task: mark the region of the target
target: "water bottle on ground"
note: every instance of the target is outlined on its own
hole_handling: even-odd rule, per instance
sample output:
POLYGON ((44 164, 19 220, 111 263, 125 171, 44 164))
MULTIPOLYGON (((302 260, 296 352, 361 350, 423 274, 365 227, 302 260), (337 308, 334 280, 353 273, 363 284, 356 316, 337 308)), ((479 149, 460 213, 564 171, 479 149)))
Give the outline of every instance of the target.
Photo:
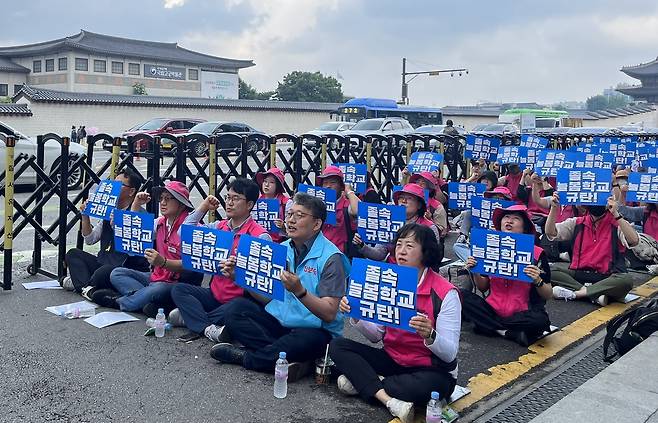
POLYGON ((440 423, 442 418, 442 408, 440 400, 439 392, 431 392, 431 398, 427 406, 426 411, 426 423, 440 423))
POLYGON ((72 319, 85 318, 91 317, 95 315, 95 307, 85 307, 81 308, 76 306, 74 309, 69 310, 64 313, 64 317, 68 319, 72 319))
POLYGON ((163 308, 159 308, 155 320, 155 336, 158 338, 164 337, 166 320, 163 308))
POLYGON ((275 370, 274 395, 277 398, 285 398, 287 395, 288 364, 285 352, 279 352, 279 358, 276 363, 275 370))
MULTIPOLYGON (((150 328, 155 328, 155 324, 156 320, 155 318, 147 318, 145 324, 146 322, 146 326, 150 328)), ((168 331, 172 329, 173 327, 171 323, 167 322, 165 325, 165 330, 168 331)))

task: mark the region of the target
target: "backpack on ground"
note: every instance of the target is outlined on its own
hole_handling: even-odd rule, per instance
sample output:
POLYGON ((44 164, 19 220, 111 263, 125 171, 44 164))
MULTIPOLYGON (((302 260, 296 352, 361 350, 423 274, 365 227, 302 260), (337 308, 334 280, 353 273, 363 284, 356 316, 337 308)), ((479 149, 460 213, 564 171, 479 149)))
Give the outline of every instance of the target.
POLYGON ((638 245, 630 249, 633 253, 640 261, 653 264, 658 262, 658 242, 652 237, 644 233, 638 233, 639 239, 638 245))
POLYGON ((652 334, 658 330, 658 298, 654 298, 646 304, 642 306, 628 311, 621 315, 616 317, 609 322, 607 326, 607 332, 603 344, 603 350, 604 360, 608 362, 612 362, 619 358, 652 334), (617 335, 618 331, 625 323, 626 325, 619 335, 617 335), (614 351, 609 353, 611 345, 614 351))

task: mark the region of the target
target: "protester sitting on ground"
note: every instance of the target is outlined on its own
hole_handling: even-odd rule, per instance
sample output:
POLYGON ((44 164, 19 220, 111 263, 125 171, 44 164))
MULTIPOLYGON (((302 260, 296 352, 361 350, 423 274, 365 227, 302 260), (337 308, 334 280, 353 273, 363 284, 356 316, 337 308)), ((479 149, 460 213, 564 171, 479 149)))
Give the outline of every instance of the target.
MULTIPOLYGON (((148 271, 149 267, 148 262, 142 257, 129 256, 123 253, 116 252, 114 248, 114 231, 112 221, 103 220, 92 226, 91 220, 89 216, 81 214, 81 233, 87 246, 100 242, 100 250, 96 256, 77 248, 70 249, 65 256, 65 261, 70 276, 63 278, 63 287, 68 290, 74 290, 83 295, 86 299, 91 300, 91 296, 96 289, 103 289, 110 288, 110 274, 113 269, 121 266, 137 270, 148 271)), ((114 178, 122 184, 116 208, 122 210, 128 210, 141 184, 140 176, 126 168, 114 178)), ((86 202, 81 205, 81 212, 86 208, 86 202)))
MULTIPOLYGON (((172 324, 178 326, 185 326, 193 333, 187 336, 193 338, 195 334, 203 333, 206 337, 214 342, 218 342, 221 338, 224 327, 224 305, 235 299, 243 296, 244 291, 230 279, 223 275, 214 275, 211 280, 209 288, 184 284, 177 284, 172 288, 171 296, 177 308, 169 314, 169 319, 172 324)), ((231 254, 235 252, 241 235, 248 235, 271 241, 270 235, 257 223, 251 218, 251 212, 259 196, 259 187, 254 181, 243 178, 238 178, 230 182, 225 200, 226 204, 225 208, 227 219, 204 225, 208 227, 232 232, 234 236, 231 254)), ((210 195, 201 203, 197 209, 188 215, 183 224, 188 225, 197 225, 208 211, 215 211, 221 204, 215 196, 210 195)))
MULTIPOLYGON (((453 250, 456 256, 465 263, 470 254, 470 244, 469 240, 470 236, 466 236, 462 237, 460 236, 453 245, 453 250)), ((508 188, 504 187, 497 187, 492 190, 483 192, 483 197, 490 199, 511 201, 511 194, 508 188)), ((465 234, 470 234, 472 215, 472 210, 465 210, 465 217, 460 227, 460 231, 464 231, 465 234)))
MULTIPOLYGON (((468 209, 461 212, 457 219, 459 228, 459 234, 456 243, 468 243, 471 223, 471 210, 468 209)), ((491 171, 485 171, 472 181, 468 181, 471 182, 482 183, 486 185, 486 191, 493 191, 497 186, 498 178, 497 174, 491 171)))
POLYGON ((518 189, 518 198, 521 203, 527 205, 528 211, 532 220, 543 232, 543 228, 550 209, 550 207, 545 208, 543 202, 538 199, 552 196, 554 189, 549 183, 546 178, 540 176, 531 169, 524 169, 524 177, 521 184, 518 189))
MULTIPOLYGON (((397 191, 393 194, 394 204, 405 206, 406 214, 406 223, 417 223, 428 227, 434 233, 439 246, 437 260, 439 264, 442 261, 444 256, 444 245, 437 227, 434 223, 425 217, 426 211, 426 205, 424 191, 419 184, 410 183, 404 186, 402 190, 397 191)), ((395 263, 395 244, 390 244, 386 245, 382 244, 378 244, 374 246, 370 246, 365 243, 358 234, 355 234, 353 242, 359 249, 360 253, 367 258, 378 261, 387 261, 391 263, 395 263)))
POLYGON ((412 175, 409 179, 409 183, 415 183, 429 191, 428 209, 425 217, 434 222, 438 229, 442 239, 446 236, 449 230, 447 219, 447 212, 437 197, 437 193, 440 192, 439 185, 439 180, 430 172, 420 172, 412 175))
MULTIPOLYGON (((325 204, 318 198, 302 193, 296 193, 294 202, 286 217, 287 232, 290 239, 282 243, 287 249, 287 261, 294 272, 283 271, 280 278, 286 290, 284 301, 268 300, 256 294, 249 293, 256 301, 246 298, 235 299, 226 306, 226 327, 232 339, 242 344, 244 348, 221 342, 211 349, 211 356, 220 362, 240 365, 250 370, 273 373, 279 352, 286 352, 288 361, 293 362, 290 366, 288 380, 293 381, 304 375, 306 366, 301 364, 323 355, 330 340, 343 334, 343 316, 338 311, 338 305, 346 290, 345 284, 350 265, 346 257, 321 232, 327 214, 325 204)), ((225 274, 234 277, 235 256, 225 263, 225 274)))
POLYGON ((654 203, 648 203, 638 206, 628 206, 621 203, 620 193, 627 190, 627 185, 620 190, 617 188, 613 189, 613 193, 619 204, 619 212, 628 221, 640 226, 642 230, 642 234, 638 234, 640 237, 640 243, 626 252, 626 257, 629 267, 633 269, 644 270, 649 265, 655 265, 658 258, 658 253, 655 242, 658 238, 658 206, 654 203))
POLYGON ((485 159, 477 159, 479 160, 471 159, 470 174, 467 178, 465 175, 462 175, 462 179, 461 182, 470 183, 477 182, 482 175, 487 171, 487 167, 485 159))
MULTIPOLYGON (((545 302, 552 297, 551 277, 549 263, 541 247, 534 246, 533 264, 526 266, 524 273, 532 279, 532 283, 495 276, 473 274, 473 279, 479 291, 483 293, 489 291, 486 299, 466 289, 462 289, 463 305, 463 319, 473 323, 475 332, 491 336, 499 335, 516 342, 522 346, 527 346, 534 342, 546 331, 550 330, 550 322, 545 307, 545 302)), ((535 235, 535 227, 525 206, 521 205, 514 205, 507 208, 499 208, 494 211, 493 220, 495 230, 505 232, 535 235)), ((476 259, 471 256, 466 260, 466 267, 470 269, 477 264, 476 259)))
MULTIPOLYGON (((418 315, 411 318, 410 325, 416 332, 410 332, 369 322, 350 319, 358 331, 373 343, 383 341, 383 348, 375 348, 347 338, 337 338, 331 342, 329 352, 337 368, 343 374, 338 377, 338 390, 347 395, 359 395, 366 401, 378 400, 388 408, 392 415, 398 417, 404 422, 413 422, 413 404, 426 404, 433 390, 438 392, 441 398, 449 398, 456 384, 457 372, 457 359, 461 322, 461 306, 458 289, 433 270, 439 265, 436 237, 426 226, 413 223, 404 226, 398 232, 395 242, 395 256, 398 264, 417 268, 419 275, 416 304, 418 315)), ((350 304, 344 296, 340 304, 340 310, 345 313, 350 312, 350 304)))
POLYGON ((636 246, 639 241, 638 234, 619 212, 617 203, 613 197, 608 198, 607 206, 587 206, 588 213, 580 217, 572 217, 560 223, 555 223, 560 205, 558 193, 554 193, 550 211, 545 228, 545 234, 550 241, 572 241, 573 249, 570 264, 560 262, 551 264, 553 291, 554 298, 567 300, 588 299, 602 306, 607 305, 610 300, 621 301, 633 287, 632 278, 627 274, 624 256, 625 249, 636 246))
MULTIPOLYGON (((144 255, 153 268, 151 273, 120 267, 113 270, 110 277, 113 290, 100 290, 94 293, 93 300, 100 305, 125 311, 136 311, 144 309, 144 313, 149 316, 154 316, 159 308, 164 308, 167 313, 174 308, 170 293, 176 282, 182 282, 200 285, 203 274, 183 270, 181 256, 181 243, 179 229, 193 207, 189 199, 189 190, 181 181, 169 181, 159 192, 159 204, 161 216, 156 219, 153 237, 155 248, 146 250, 144 255)), ((138 212, 151 201, 151 195, 147 192, 139 192, 134 199, 131 210, 138 212)))
POLYGON ((352 241, 348 239, 348 235, 356 230, 356 217, 358 213, 358 206, 359 198, 349 186, 344 183, 344 179, 343 172, 336 166, 327 166, 320 176, 316 177, 316 185, 328 189, 335 190, 337 199, 335 207, 336 219, 336 225, 332 225, 325 223, 322 230, 325 237, 335 244, 341 252, 345 252, 347 247, 345 244, 352 241), (347 225, 351 225, 351 229, 347 229, 347 225))
POLYGON ((518 192, 519 188, 522 184, 523 174, 520 168, 519 164, 511 163, 507 165, 507 174, 499 178, 498 183, 499 186, 504 186, 508 188, 512 194, 513 201, 519 201, 518 192))
MULTIPOLYGON (((266 172, 258 172, 255 177, 260 189, 261 194, 259 199, 277 199, 279 202, 279 213, 278 218, 274 223, 277 227, 277 228, 285 230, 283 220, 285 216, 286 206, 290 199, 285 193, 284 185, 285 179, 282 171, 275 167, 270 169, 266 172)), ((274 232, 272 231, 267 233, 269 233, 273 241, 279 243, 285 239, 285 235, 280 232, 274 232)))

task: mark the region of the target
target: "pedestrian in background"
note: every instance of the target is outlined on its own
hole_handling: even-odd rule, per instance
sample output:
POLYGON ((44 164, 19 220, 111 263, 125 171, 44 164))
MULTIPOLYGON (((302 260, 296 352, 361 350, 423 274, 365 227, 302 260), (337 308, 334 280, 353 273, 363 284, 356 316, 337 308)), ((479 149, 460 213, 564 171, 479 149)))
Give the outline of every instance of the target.
POLYGON ((71 142, 76 143, 78 142, 78 140, 76 128, 75 126, 72 126, 71 130, 70 139, 71 142))

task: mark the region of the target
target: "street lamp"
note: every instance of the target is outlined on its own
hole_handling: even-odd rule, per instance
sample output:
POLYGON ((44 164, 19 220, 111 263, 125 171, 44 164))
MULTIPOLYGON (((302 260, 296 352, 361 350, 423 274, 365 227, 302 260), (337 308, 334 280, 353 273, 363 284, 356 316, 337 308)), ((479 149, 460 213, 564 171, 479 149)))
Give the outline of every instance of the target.
POLYGON ((438 76, 442 73, 450 73, 451 77, 454 77, 454 73, 457 72, 459 76, 462 76, 462 73, 469 74, 468 69, 464 68, 452 69, 437 70, 414 72, 406 72, 406 58, 402 58, 402 81, 401 100, 397 103, 402 104, 409 104, 408 91, 408 84, 412 81, 419 75, 425 74, 431 76, 438 76), (413 75, 413 77, 408 80, 406 79, 407 75, 413 75))

